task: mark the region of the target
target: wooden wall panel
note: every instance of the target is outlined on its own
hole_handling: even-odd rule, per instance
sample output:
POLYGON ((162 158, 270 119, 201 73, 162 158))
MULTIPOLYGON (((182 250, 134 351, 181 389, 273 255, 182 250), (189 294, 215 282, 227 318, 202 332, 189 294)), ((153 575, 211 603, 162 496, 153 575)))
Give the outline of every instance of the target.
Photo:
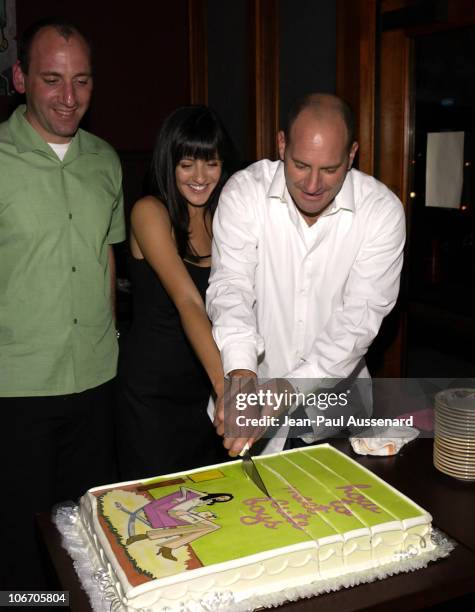
POLYGON ((190 104, 208 104, 208 76, 207 35, 207 27, 206 0, 188 0, 189 45, 190 83, 190 104))
POLYGON ((359 50, 360 40, 360 34, 359 27, 354 27, 359 21, 358 2, 349 2, 346 0, 338 0, 337 7, 337 56, 336 93, 347 101, 351 106, 356 116, 359 116, 360 102, 360 53, 355 50, 359 50))
POLYGON ((347 101, 353 109, 357 125, 357 139, 360 145, 357 163, 359 169, 369 174, 374 174, 375 118, 376 30, 376 0, 338 0, 337 11, 337 88, 336 93, 347 101))
MULTIPOLYGON (((375 170, 376 176, 392 190, 401 200, 406 210, 406 215, 408 219, 409 189, 409 154, 411 146, 412 129, 411 106, 411 65, 412 43, 410 38, 401 30, 382 32, 380 42, 380 64, 378 97, 379 101, 376 117, 377 131, 375 170)), ((388 377, 401 377, 405 371, 407 331, 406 277, 403 273, 398 304, 383 324, 380 337, 376 343, 372 353, 377 353, 379 345, 384 347, 379 356, 380 361, 375 368, 376 375, 388 377)))
POLYGON ((276 137, 279 126, 279 28, 278 3, 273 0, 252 0, 250 4, 251 43, 252 80, 251 95, 251 131, 252 157, 256 159, 267 158, 276 159, 278 154, 276 137))
POLYGON ((84 127, 108 141, 117 149, 127 151, 144 151, 152 148, 158 128, 166 115, 177 106, 190 103, 190 84, 188 42, 189 29, 188 16, 188 0, 175 0, 171 2, 150 2, 146 0, 136 0, 130 5, 118 3, 112 0, 82 0, 78 2, 66 2, 62 0, 42 0, 36 3, 29 0, 16 0, 18 34, 32 22, 47 16, 62 17, 76 24, 92 41, 94 52, 94 91, 91 107, 85 118, 84 127))
POLYGON ((375 65, 376 15, 376 0, 367 0, 363 2, 364 8, 360 13, 361 33, 359 49, 360 73, 360 105, 358 119, 358 137, 360 146, 359 155, 359 169, 369 174, 373 174, 374 170, 375 111, 375 65))
MULTIPOLYGON (((381 56, 377 56, 377 33, 378 3, 374 0, 338 0, 337 25, 337 94, 349 102, 355 113, 357 124, 357 138, 360 145, 358 161, 358 168, 364 172, 376 176, 390 187, 401 197, 406 194, 405 158, 400 155, 407 156, 408 144, 407 138, 409 115, 406 111, 408 103, 408 48, 392 49, 395 42, 392 32, 382 43, 381 56), (388 56, 391 63, 387 66, 388 56)), ((384 322, 379 334, 368 353, 368 364, 373 375, 383 377, 400 377, 403 370, 405 327, 405 317, 398 306, 384 322)))
POLYGON ((380 153, 376 162, 376 171, 378 178, 396 193, 406 207, 408 203, 408 177, 411 130, 410 102, 411 58, 412 41, 402 30, 383 32, 381 37, 380 56, 381 65, 378 120, 379 130, 379 139, 378 148, 380 153))

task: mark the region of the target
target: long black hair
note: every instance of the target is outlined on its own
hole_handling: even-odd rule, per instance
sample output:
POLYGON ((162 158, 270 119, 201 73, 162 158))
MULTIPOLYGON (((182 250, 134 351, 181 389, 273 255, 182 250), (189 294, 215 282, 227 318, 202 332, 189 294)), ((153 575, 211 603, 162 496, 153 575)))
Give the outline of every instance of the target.
POLYGON ((217 503, 224 503, 232 500, 235 497, 229 493, 209 493, 200 498, 200 500, 206 502, 211 502, 207 505, 213 505, 217 503), (222 499, 224 497, 227 499, 222 499))
POLYGON ((175 173, 176 168, 181 159, 187 157, 204 160, 220 159, 222 163, 222 171, 219 181, 205 206, 205 214, 212 218, 216 208, 221 190, 233 169, 234 155, 234 148, 219 118, 212 109, 201 105, 192 105, 178 108, 165 119, 158 135, 152 159, 151 172, 151 193, 162 201, 168 209, 173 229, 179 255, 192 261, 198 261, 199 257, 192 250, 189 238, 189 214, 186 200, 177 188, 175 173))

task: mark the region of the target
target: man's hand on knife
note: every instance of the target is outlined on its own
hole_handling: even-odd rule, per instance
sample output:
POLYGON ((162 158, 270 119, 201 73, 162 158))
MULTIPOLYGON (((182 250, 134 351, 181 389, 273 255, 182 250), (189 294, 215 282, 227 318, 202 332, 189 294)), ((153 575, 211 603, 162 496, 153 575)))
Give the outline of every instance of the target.
MULTIPOLYGON (((249 370, 233 370, 229 375, 223 400, 217 408, 215 415, 215 425, 218 433, 224 436, 224 445, 230 456, 235 457, 242 453, 244 448, 250 448, 266 431, 267 425, 238 425, 237 417, 241 416, 247 419, 256 419, 264 417, 280 416, 288 407, 282 401, 280 410, 276 410, 276 405, 272 400, 263 406, 254 403, 248 404, 245 400, 250 393, 256 396, 261 391, 264 395, 270 390, 270 399, 287 391, 292 394, 295 390, 292 385, 285 379, 272 379, 260 385, 257 384, 257 378, 255 373, 249 370), (238 398, 239 402, 240 411, 238 407, 238 398)), ((268 423, 267 418, 261 422, 268 423)))
POLYGON ((214 419, 213 423, 219 435, 223 436, 225 432, 225 412, 224 407, 226 401, 226 407, 231 406, 231 400, 235 401, 233 397, 238 393, 243 392, 240 387, 244 388, 247 382, 251 382, 256 380, 256 375, 252 370, 237 369, 228 373, 227 378, 225 381, 225 391, 221 396, 216 398, 215 404, 214 419), (238 380, 243 378, 247 380, 244 381, 238 380))
POLYGON ((242 397, 247 397, 248 394, 256 392, 257 386, 257 376, 253 371, 240 369, 231 371, 228 375, 229 379, 226 383, 224 397, 215 421, 215 426, 217 420, 217 431, 220 435, 224 435, 224 445, 231 457, 237 457, 247 443, 249 448, 255 441, 252 434, 254 428, 247 426, 239 426, 237 419, 244 411, 250 418, 259 417, 259 407, 246 405, 245 411, 238 410, 238 400, 242 403, 242 397))

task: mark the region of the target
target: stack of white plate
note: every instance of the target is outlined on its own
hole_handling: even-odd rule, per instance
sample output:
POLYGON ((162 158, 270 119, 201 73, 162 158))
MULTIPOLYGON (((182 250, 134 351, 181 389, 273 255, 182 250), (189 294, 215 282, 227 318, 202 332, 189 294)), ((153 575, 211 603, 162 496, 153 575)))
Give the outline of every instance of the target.
POLYGON ((462 480, 475 480, 475 389, 450 389, 438 393, 435 398, 435 433, 433 458, 435 467, 440 471, 446 474, 462 480))

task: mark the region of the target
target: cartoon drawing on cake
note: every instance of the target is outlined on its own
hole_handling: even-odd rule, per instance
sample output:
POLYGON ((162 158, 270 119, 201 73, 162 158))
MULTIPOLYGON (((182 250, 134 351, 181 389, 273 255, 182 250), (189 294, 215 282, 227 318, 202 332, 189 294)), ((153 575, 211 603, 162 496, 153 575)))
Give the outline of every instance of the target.
POLYGON ((181 486, 178 490, 153 500, 135 511, 130 511, 119 502, 115 504, 117 508, 130 515, 128 534, 126 545, 130 546, 139 541, 150 540, 159 545, 157 553, 170 561, 177 561, 173 551, 219 529, 220 525, 211 520, 218 518, 210 511, 196 511, 203 506, 211 506, 217 503, 224 503, 233 500, 233 495, 229 493, 214 493, 210 494, 186 487, 181 486), (135 533, 135 520, 149 527, 144 533, 135 533))
POLYGON ((151 601, 158 598, 170 609, 186 608, 197 597, 214 597, 218 589, 244 601, 253 594, 280 594, 282 602, 295 583, 307 587, 317 581, 325 592, 330 580, 342 585, 353 584, 353 573, 384 573, 384 566, 390 564, 389 573, 393 573, 393 563, 410 559, 412 571, 425 553, 432 551, 430 515, 411 501, 352 460, 326 444, 266 456, 259 460, 274 499, 263 498, 245 474, 239 461, 144 481, 121 483, 105 489, 99 487, 88 492, 81 500, 81 517, 93 547, 110 574, 121 602, 130 609, 151 609, 151 601))

